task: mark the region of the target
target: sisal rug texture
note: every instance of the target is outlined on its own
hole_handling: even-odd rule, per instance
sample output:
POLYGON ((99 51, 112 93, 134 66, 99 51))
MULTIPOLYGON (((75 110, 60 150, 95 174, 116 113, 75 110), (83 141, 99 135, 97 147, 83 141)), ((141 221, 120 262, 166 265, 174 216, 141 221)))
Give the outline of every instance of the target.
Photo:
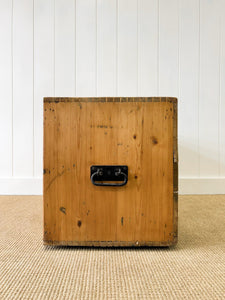
POLYGON ((225 195, 213 196, 179 196, 179 241, 177 246, 173 248, 120 248, 116 249, 57 247, 42 246, 42 196, 0 196, 0 299, 137 299, 225 299, 225 195))

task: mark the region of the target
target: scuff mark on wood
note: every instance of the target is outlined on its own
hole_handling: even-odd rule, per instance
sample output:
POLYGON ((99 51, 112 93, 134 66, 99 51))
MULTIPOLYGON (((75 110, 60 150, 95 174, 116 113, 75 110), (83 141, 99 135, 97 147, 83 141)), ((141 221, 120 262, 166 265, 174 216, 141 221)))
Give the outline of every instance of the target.
POLYGON ((121 224, 123 227, 123 223, 124 219, 125 218, 121 217, 121 224))
POLYGON ((64 207, 60 207, 60 211, 66 215, 66 208, 64 207))
POLYGON ((63 170, 63 171, 54 176, 50 182, 49 183, 45 190, 46 191, 49 189, 52 184, 58 177, 62 176, 65 172, 65 170, 63 170))

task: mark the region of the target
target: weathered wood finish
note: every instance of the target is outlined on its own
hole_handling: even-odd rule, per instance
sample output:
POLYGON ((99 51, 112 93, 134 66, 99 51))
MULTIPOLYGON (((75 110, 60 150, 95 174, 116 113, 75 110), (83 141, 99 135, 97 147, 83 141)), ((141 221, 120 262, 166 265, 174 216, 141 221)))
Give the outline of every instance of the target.
POLYGON ((178 184, 177 123, 177 98, 142 98, 44 98, 44 243, 48 245, 115 246, 167 246, 177 244, 177 206, 178 184), (92 184, 90 178, 90 165, 128 165, 129 171, 127 186, 122 187, 97 187, 92 184))

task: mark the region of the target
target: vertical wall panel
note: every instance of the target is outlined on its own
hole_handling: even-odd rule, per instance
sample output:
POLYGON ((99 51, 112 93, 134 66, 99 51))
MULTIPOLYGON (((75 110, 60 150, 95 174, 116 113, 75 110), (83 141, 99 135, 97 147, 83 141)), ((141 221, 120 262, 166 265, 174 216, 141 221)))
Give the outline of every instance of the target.
POLYGON ((97 9, 97 96, 112 96, 116 95, 117 83, 116 79, 117 79, 117 22, 117 0, 112 0, 104 1, 106 0, 101 0, 96 3, 98 4, 97 9))
POLYGON ((60 0, 55 0, 55 94, 58 96, 75 96, 75 0, 66 0, 68 1, 60 0))
POLYGON ((138 9, 139 14, 138 17, 138 38, 139 36, 138 45, 138 68, 139 66, 138 75, 139 78, 138 83, 139 83, 138 94, 141 96, 156 96, 158 92, 157 88, 158 86, 158 0, 139 0, 138 3, 139 4, 138 9))
POLYGON ((199 164, 198 141, 198 119, 199 73, 199 1, 193 0, 185 1, 187 0, 180 0, 179 7, 179 38, 180 60, 179 99, 179 148, 180 164, 179 169, 181 177, 197 177, 199 174, 199 164))
POLYGON ((200 176, 207 177, 212 176, 210 177, 219 176, 219 140, 218 135, 219 129, 218 125, 219 117, 218 111, 220 87, 220 69, 219 65, 220 49, 220 0, 216 1, 200 1, 200 82, 199 117, 199 140, 200 162, 200 176))
POLYGON ((53 70, 54 70, 53 63, 53 54, 54 50, 53 46, 53 36, 54 32, 53 28, 54 10, 53 0, 35 0, 34 3, 34 176, 38 177, 42 176, 43 138, 43 97, 52 96, 54 95, 53 70))
POLYGON ((1 89, 0 106, 0 139, 1 143, 0 150, 0 177, 8 177, 12 175, 12 1, 6 0, 0 0, 0 39, 1 43, 0 52, 0 85, 1 89))
POLYGON ((153 96, 155 95, 179 97, 179 145, 180 177, 187 178, 205 177, 216 178, 225 178, 225 30, 225 0, 110 0, 22 0, 18 1, 0 0, 0 86, 1 90, 0 107, 0 178, 22 177, 26 178, 41 177, 42 172, 43 130, 43 96, 153 96))
POLYGON ((159 96, 178 96, 178 33, 178 0, 159 0, 159 96))
POLYGON ((13 175, 17 177, 26 177, 33 176, 33 0, 13 1, 13 175))
POLYGON ((138 52, 137 19, 138 13, 137 4, 137 0, 119 0, 118 3, 118 80, 118 96, 137 96, 138 90, 138 52))
POLYGON ((219 134, 220 144, 220 176, 225 177, 225 0, 221 0, 220 19, 220 39, 221 37, 220 44, 220 96, 219 117, 220 121, 219 124, 219 130, 220 136, 219 134))
POLYGON ((76 96, 96 96, 97 85, 96 82, 96 43, 96 32, 97 26, 96 21, 97 9, 95 0, 77 0, 76 3, 76 96))

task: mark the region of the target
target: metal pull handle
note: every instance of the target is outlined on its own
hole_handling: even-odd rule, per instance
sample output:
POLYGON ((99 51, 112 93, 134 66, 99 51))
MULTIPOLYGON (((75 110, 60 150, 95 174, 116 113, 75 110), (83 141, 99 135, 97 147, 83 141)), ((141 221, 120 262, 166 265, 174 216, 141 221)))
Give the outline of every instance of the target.
POLYGON ((92 184, 96 186, 115 186, 113 187, 123 186, 127 184, 128 178, 128 167, 126 166, 92 166, 91 169, 91 176, 90 176, 92 184), (118 183, 117 182, 109 183, 106 181, 123 181, 118 183))

